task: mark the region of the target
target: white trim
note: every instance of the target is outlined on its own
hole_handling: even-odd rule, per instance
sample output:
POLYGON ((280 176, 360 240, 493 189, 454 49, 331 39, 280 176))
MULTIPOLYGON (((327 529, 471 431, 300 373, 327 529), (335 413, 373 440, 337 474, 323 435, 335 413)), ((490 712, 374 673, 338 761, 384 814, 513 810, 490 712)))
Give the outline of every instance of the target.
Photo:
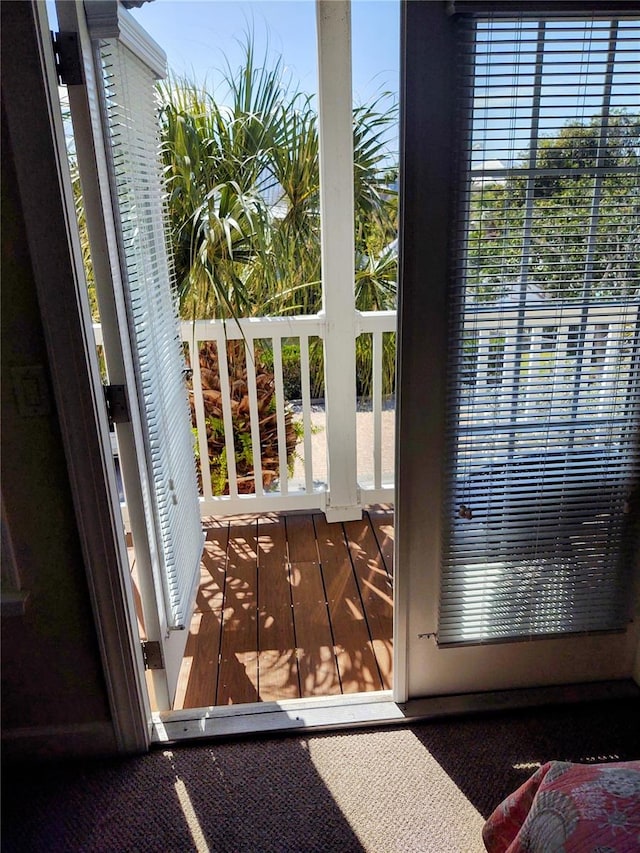
POLYGON ((206 320, 182 321, 181 326, 182 341, 193 342, 227 340, 245 340, 267 338, 281 338, 298 337, 302 335, 323 337, 325 333, 324 317, 320 315, 295 315, 291 316, 256 317, 222 320, 218 319, 206 320))
POLYGON ((84 5, 91 40, 116 38, 150 68, 158 79, 164 79, 167 74, 167 60, 165 52, 160 47, 126 9, 116 0, 88 0, 84 5))
POLYGON ((325 323, 324 352, 327 460, 329 491, 326 496, 327 521, 347 520, 362 517, 356 481, 357 472, 356 433, 356 366, 355 345, 356 329, 354 275, 354 168, 351 69, 351 25, 349 0, 316 0, 318 49, 319 102, 318 114, 319 136, 320 197, 323 319, 325 323))
POLYGON ((263 513, 319 509, 323 508, 325 492, 320 491, 309 494, 303 492, 297 493, 289 491, 286 495, 276 492, 256 497, 252 494, 233 496, 226 495, 213 497, 210 499, 200 498, 200 509, 202 518, 212 515, 231 515, 247 513, 263 513))
POLYGON ((373 694, 359 694, 248 704, 240 706, 218 707, 154 714, 152 740, 156 743, 205 737, 225 737, 231 735, 273 732, 296 732, 354 725, 365 725, 399 722, 405 719, 403 711, 393 702, 390 691, 383 691, 373 694))
POLYGON ((395 488, 391 485, 386 487, 382 486, 379 488, 370 488, 360 486, 359 490, 360 496, 360 501, 363 506, 371 505, 381 503, 394 503, 395 497, 395 488))

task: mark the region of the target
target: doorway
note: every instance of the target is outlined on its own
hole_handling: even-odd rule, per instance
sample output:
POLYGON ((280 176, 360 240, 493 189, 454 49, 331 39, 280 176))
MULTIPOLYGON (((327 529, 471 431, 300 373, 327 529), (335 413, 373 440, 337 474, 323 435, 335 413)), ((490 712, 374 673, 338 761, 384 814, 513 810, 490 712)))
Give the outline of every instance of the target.
MULTIPOLYGON (((166 414, 141 410, 139 427, 116 424, 118 451, 124 477, 124 494, 133 532, 133 575, 152 701, 158 710, 226 704, 389 691, 392 678, 392 527, 388 505, 364 503, 389 494, 393 487, 383 482, 382 441, 382 381, 386 332, 375 315, 363 325, 360 351, 370 375, 357 380, 369 388, 373 434, 371 483, 358 486, 356 380, 341 397, 353 402, 342 409, 330 375, 345 377, 325 365, 327 440, 325 482, 317 483, 308 446, 313 427, 307 422, 311 405, 310 322, 319 326, 324 343, 324 362, 334 361, 331 325, 320 318, 304 317, 299 349, 305 488, 297 490, 287 471, 285 444, 279 434, 278 491, 270 490, 260 416, 264 400, 257 370, 257 343, 267 337, 253 322, 239 328, 244 347, 246 406, 249 411, 253 492, 241 492, 234 401, 237 382, 230 359, 227 329, 214 341, 219 363, 218 388, 208 388, 202 360, 202 320, 188 328, 191 360, 194 428, 199 452, 200 508, 208 535, 201 575, 177 577, 162 549, 174 550, 176 534, 165 534, 164 506, 183 503, 185 482, 164 470, 164 448, 173 446, 175 435, 157 438, 157 424, 167 420, 166 414), (221 398, 226 494, 214 494, 208 437, 217 429, 205 407, 213 392, 221 398), (281 505, 296 510, 299 498, 312 512, 277 517, 275 510, 281 505), (223 511, 212 520, 202 509, 209 502, 223 511), (254 513, 229 516, 232 501, 254 513), (154 498, 158 476, 167 488, 154 498), (273 506, 274 512, 255 515, 256 510, 273 506), (156 662, 156 645, 160 645, 160 667, 156 662), (127 459, 126 442, 133 443, 127 459)), ((118 78, 138 74, 128 46, 121 48, 117 38, 100 41, 100 60, 110 79, 101 96, 110 122, 102 129, 107 140, 117 127, 119 151, 110 153, 120 206, 112 223, 121 256, 127 259, 127 279, 131 288, 131 269, 143 270, 148 259, 129 255, 129 234, 142 232, 130 217, 143 205, 130 202, 141 183, 126 184, 138 165, 123 152, 122 141, 127 112, 118 78)), ((138 378, 155 370, 153 361, 144 361, 151 340, 137 340, 130 355, 122 338, 122 312, 116 303, 109 330, 100 329, 107 356, 117 349, 127 383, 127 360, 133 369, 135 390, 144 401, 154 395, 138 378)), ((267 318, 275 388, 273 420, 286 427, 289 411, 284 386, 283 355, 296 330, 296 318, 267 318)), ((146 325, 136 319, 141 289, 136 282, 133 295, 123 288, 128 325, 146 325)), ((355 312, 350 324, 351 353, 344 356, 356 368, 355 312)), ((102 187, 102 215, 93 213, 98 231, 109 219, 102 187)), ((121 38, 131 21, 118 13, 117 27, 121 38)), ((156 74, 161 60, 152 46, 152 72, 156 74)), ((352 106, 348 104, 346 136, 351 137, 352 106)), ((147 229, 151 248, 158 239, 153 229, 147 229)), ((152 176, 143 161, 145 188, 152 176)), ((91 119, 91 104, 84 104, 85 115, 91 119)), ((100 186, 100 168, 93 165, 100 186)), ((163 266, 152 261, 149 269, 163 266)))

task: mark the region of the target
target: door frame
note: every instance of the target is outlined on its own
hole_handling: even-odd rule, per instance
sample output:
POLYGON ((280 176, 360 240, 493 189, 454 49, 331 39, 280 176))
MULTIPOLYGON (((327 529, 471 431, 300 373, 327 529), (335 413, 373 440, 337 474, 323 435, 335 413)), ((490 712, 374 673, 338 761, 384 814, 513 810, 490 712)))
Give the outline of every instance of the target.
MULTIPOLYGON (((57 93, 57 77, 44 2, 32 1, 14 6, 12 36, 4 25, 8 50, 15 46, 16 62, 7 62, 3 79, 8 130, 13 143, 31 255, 40 302, 56 406, 58 410, 114 730, 116 749, 124 754, 145 751, 151 742, 212 735, 405 722, 411 718, 505 705, 505 695, 435 698, 427 705, 401 704, 417 694, 409 678, 406 648, 430 642, 416 634, 433 630, 434 621, 422 622, 408 606, 434 582, 418 571, 418 580, 399 572, 396 577, 394 625, 394 694, 290 701, 269 707, 244 706, 241 714, 229 708, 151 714, 130 584, 125 583, 129 569, 103 395, 94 343, 57 93), (31 107, 27 118, 24 109, 25 98, 31 107)), ((427 396, 422 359, 416 358, 416 343, 434 348, 446 331, 441 319, 446 303, 443 289, 446 237, 436 256, 420 241, 421 228, 434 226, 445 238, 441 204, 419 195, 416 183, 403 181, 409 167, 429 172, 443 202, 449 186, 446 169, 438 170, 425 154, 429 116, 446 107, 444 92, 408 79, 404 68, 401 85, 403 100, 425 94, 422 119, 409 125, 405 108, 401 112, 401 138, 406 156, 401 178, 401 221, 412 221, 412 230, 403 229, 399 247, 402 276, 399 317, 400 365, 403 387, 412 387, 411 396, 399 392, 397 442, 396 565, 419 565, 426 553, 437 554, 441 488, 442 406, 423 407, 444 395, 444 366, 432 369, 434 388, 427 396), (431 473, 429 485, 415 477, 415 459, 425 462, 431 473), (442 286, 426 289, 418 273, 427 260, 431 278, 442 286), (425 428, 434 439, 431 447, 425 439, 425 428), (424 298, 414 301, 419 283, 424 298)), ((509 691, 513 704, 533 704, 546 697, 583 699, 598 693, 598 684, 586 691, 509 691)), ((446 133, 438 133, 430 143, 436 162, 443 163, 448 152, 446 133)), ((405 50, 411 29, 407 21, 408 8, 430 13, 436 4, 403 3, 405 50)), ((428 51, 424 61, 436 61, 436 52, 428 51)), ((427 618, 435 618, 436 597, 433 606, 427 618)))
MULTIPOLYGON (((144 752, 150 744, 152 721, 131 587, 125 580, 129 567, 109 433, 109 427, 92 328, 57 86, 58 82, 45 3, 31 0, 3 10, 5 56, 2 85, 8 132, 11 138, 33 272, 37 290, 55 402, 58 415, 99 646, 110 709, 115 745, 120 753, 144 752)), ((110 750, 106 744, 97 749, 110 750)))
POLYGON ((14 42, 21 47, 20 57, 38 56, 32 68, 17 60, 3 79, 10 135, 16 148, 16 164, 36 277, 55 396, 60 417, 76 515, 83 550, 117 750, 122 753, 144 752, 152 742, 166 740, 167 727, 177 722, 180 729, 194 735, 194 728, 202 735, 371 724, 405 719, 389 690, 366 696, 330 697, 242 707, 152 713, 130 579, 130 571, 102 383, 95 346, 58 95, 58 80, 46 7, 42 0, 29 0, 29 21, 14 42), (22 105, 27 92, 31 109, 27 123, 22 105))

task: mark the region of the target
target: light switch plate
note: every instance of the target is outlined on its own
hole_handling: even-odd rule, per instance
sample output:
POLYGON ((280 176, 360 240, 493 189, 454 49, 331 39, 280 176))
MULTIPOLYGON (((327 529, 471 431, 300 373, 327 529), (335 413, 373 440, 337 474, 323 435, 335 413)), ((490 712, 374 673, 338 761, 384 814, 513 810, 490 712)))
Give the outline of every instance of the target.
POLYGON ((50 403, 48 385, 45 371, 43 365, 30 365, 32 366, 12 367, 11 372, 13 390, 17 405, 18 413, 23 417, 35 417, 47 415, 50 410, 50 403))

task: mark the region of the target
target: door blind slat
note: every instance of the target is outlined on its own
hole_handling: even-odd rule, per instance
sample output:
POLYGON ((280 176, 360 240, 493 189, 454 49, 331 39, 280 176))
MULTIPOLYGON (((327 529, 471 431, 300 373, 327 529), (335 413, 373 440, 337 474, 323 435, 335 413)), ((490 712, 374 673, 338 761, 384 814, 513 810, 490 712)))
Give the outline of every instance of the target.
POLYGON ((446 646, 624 628, 629 616, 625 585, 631 570, 627 538, 627 503, 638 474, 638 417, 640 410, 640 26, 639 20, 476 18, 459 20, 458 102, 469 110, 458 115, 460 184, 452 240, 455 275, 450 291, 447 500, 437 642, 446 646))
POLYGON ((118 211, 126 272, 126 296, 133 334, 133 347, 144 414, 143 420, 153 493, 147 497, 149 522, 156 527, 162 552, 155 555, 160 564, 168 629, 187 628, 198 581, 203 539, 199 508, 190 416, 184 376, 184 362, 167 253, 155 90, 155 71, 117 39, 105 39, 99 44, 104 80, 104 102, 111 150, 114 190, 118 211))

